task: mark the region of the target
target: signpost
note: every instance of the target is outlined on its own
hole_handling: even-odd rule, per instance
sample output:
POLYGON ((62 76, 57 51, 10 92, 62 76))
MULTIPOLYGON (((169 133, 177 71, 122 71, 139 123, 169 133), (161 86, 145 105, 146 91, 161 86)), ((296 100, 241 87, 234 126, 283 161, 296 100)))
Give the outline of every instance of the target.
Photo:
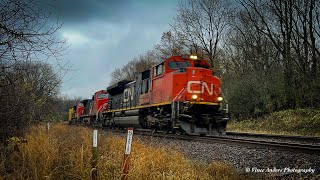
POLYGON ((92 173, 91 175, 93 180, 96 180, 97 178, 97 169, 96 165, 97 167, 98 155, 97 149, 98 139, 98 132, 99 131, 95 130, 93 132, 93 144, 92 148, 93 146, 92 151, 93 155, 92 164, 92 173))
POLYGON ((131 149, 132 140, 133 136, 133 128, 131 127, 127 129, 127 137, 126 141, 124 157, 123 168, 122 173, 121 180, 123 180, 127 179, 128 171, 129 173, 129 160, 131 149))
POLYGON ((46 131, 48 134, 49 130, 49 125, 50 127, 49 122, 47 122, 46 125, 46 131))

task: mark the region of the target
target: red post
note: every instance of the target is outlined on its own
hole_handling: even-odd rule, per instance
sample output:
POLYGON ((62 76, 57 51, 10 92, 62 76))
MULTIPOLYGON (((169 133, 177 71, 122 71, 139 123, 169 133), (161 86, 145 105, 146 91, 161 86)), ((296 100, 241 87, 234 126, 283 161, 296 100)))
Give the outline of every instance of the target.
POLYGON ((127 128, 127 136, 125 148, 124 158, 122 171, 121 180, 126 180, 127 178, 127 177, 129 170, 129 163, 131 148, 132 141, 133 135, 133 129, 135 128, 129 127, 131 128, 127 128))

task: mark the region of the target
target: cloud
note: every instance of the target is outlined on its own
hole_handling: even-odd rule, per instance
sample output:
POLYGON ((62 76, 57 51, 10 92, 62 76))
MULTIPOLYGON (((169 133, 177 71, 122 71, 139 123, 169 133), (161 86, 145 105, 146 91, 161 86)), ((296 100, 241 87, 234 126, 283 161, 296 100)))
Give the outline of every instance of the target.
POLYGON ((67 39, 70 44, 71 42, 71 45, 77 45, 87 43, 89 42, 89 39, 85 36, 78 32, 67 31, 62 33, 62 37, 67 39))
POLYGON ((90 45, 95 45, 95 46, 103 44, 106 45, 106 44, 111 45, 115 45, 128 36, 131 30, 131 24, 125 22, 116 24, 105 21, 100 21, 94 20, 96 21, 92 21, 87 24, 79 24, 75 26, 67 26, 61 30, 62 37, 67 38, 69 43, 73 44, 73 43, 77 45, 78 44, 90 43, 90 45))
MULTIPOLYGON (((89 98, 94 92, 106 88, 111 79, 110 74, 116 67, 120 67, 135 57, 153 48, 154 44, 159 42, 162 32, 169 30, 169 24, 175 14, 176 1, 167 0, 163 1, 148 1, 122 0, 118 1, 114 0, 86 0, 72 1, 58 1, 61 13, 60 17, 63 22, 63 27, 59 30, 60 36, 68 39, 70 44, 69 53, 63 58, 68 61, 76 71, 70 72, 65 79, 66 83, 62 84, 62 90, 70 96, 80 96, 89 98)), ((50 1, 55 2, 55 0, 50 1)))
POLYGON ((65 90, 63 93, 67 95, 69 97, 79 97, 79 96, 83 98, 91 98, 94 93, 100 90, 106 89, 106 88, 108 85, 108 81, 112 80, 107 76, 107 73, 104 73, 103 76, 99 77, 97 77, 96 81, 92 81, 85 83, 84 83, 81 81, 75 82, 74 80, 72 86, 69 87, 69 89, 65 90))
POLYGON ((47 0, 39 4, 48 11, 56 13, 54 14, 59 14, 62 21, 68 24, 76 24, 90 21, 93 19, 102 19, 110 21, 116 21, 123 18, 122 13, 126 6, 130 2, 127 0, 66 0, 68 1, 62 0, 47 0), (51 8, 54 7, 54 9, 51 8))

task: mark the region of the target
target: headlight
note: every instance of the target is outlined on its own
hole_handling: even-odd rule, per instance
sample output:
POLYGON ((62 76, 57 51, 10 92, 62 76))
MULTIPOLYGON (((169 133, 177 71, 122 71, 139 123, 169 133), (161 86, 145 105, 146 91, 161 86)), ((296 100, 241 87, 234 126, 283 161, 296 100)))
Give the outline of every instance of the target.
POLYGON ((192 99, 195 99, 193 100, 197 99, 197 95, 195 93, 193 96, 192 94, 192 99))
POLYGON ((223 99, 223 97, 218 97, 217 99, 220 103, 223 99))
POLYGON ((188 58, 195 60, 197 59, 197 56, 195 55, 190 55, 190 57, 188 58))

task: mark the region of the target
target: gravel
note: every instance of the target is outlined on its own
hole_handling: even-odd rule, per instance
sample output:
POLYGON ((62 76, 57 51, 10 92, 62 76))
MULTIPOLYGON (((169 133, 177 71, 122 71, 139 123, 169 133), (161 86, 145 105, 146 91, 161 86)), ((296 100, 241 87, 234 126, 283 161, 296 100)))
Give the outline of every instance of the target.
POLYGON ((148 137, 134 134, 134 138, 138 138, 143 143, 150 146, 161 147, 165 147, 171 150, 178 150, 183 153, 186 157, 198 162, 207 163, 211 163, 215 161, 224 162, 229 164, 236 168, 240 173, 246 173, 246 171, 256 171, 261 170, 265 171, 274 170, 281 170, 286 172, 274 173, 268 173, 272 176, 284 175, 289 174, 289 175, 296 174, 309 177, 314 177, 318 174, 320 174, 320 155, 301 153, 290 152, 286 151, 263 149, 237 145, 232 145, 216 143, 210 144, 206 143, 172 139, 153 137, 148 137), (289 171, 294 169, 298 170, 305 169, 312 169, 316 171, 313 173, 290 173, 289 171))

